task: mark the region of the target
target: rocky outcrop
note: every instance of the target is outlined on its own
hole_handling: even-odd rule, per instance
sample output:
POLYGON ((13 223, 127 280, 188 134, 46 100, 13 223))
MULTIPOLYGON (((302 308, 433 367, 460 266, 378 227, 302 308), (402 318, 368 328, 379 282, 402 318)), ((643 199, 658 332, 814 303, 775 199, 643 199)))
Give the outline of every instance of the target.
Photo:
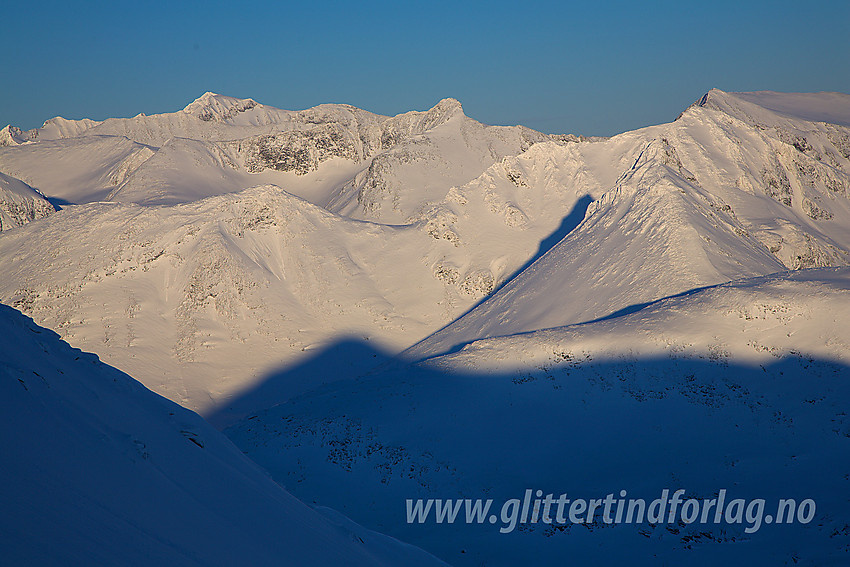
POLYGON ((47 200, 44 196, 25 183, 13 177, 0 173, 0 232, 16 228, 37 219, 43 218, 55 212, 55 208, 47 200))

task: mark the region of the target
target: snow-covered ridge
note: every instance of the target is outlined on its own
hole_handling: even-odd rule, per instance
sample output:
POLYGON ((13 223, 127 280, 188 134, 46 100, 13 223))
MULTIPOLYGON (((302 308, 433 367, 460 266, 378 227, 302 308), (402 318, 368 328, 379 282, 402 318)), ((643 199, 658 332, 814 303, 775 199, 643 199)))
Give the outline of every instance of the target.
POLYGON ((788 356, 805 356, 850 365, 850 333, 842 317, 850 311, 850 268, 821 268, 779 273, 702 288, 640 306, 619 315, 592 322, 476 341, 464 346, 460 351, 428 360, 426 364, 458 371, 515 371, 541 364, 559 364, 569 359, 552 355, 568 351, 571 358, 588 353, 595 359, 627 356, 649 358, 674 356, 704 358, 721 357, 728 362, 751 364, 767 364, 788 356))
POLYGON ((483 125, 465 116, 458 100, 444 99, 427 111, 412 111, 393 117, 380 116, 345 104, 325 104, 302 111, 286 111, 242 99, 206 93, 180 112, 96 122, 51 120, 52 127, 68 133, 59 140, 46 131, 29 133, 30 138, 41 141, 17 152, 0 152, 0 170, 16 176, 50 196, 72 203, 109 199, 155 205, 186 202, 267 182, 279 185, 333 211, 359 218, 399 224, 418 214, 428 202, 441 199, 451 186, 466 183, 499 159, 520 153, 537 142, 556 139, 523 127, 495 127, 483 125), (418 186, 416 191, 406 190, 412 184, 418 186))
POLYGON ((726 93, 717 89, 713 89, 699 101, 699 105, 712 107, 735 113, 737 105, 744 102, 787 118, 816 122, 821 122, 843 126, 850 126, 850 95, 836 92, 802 93, 786 93, 769 91, 749 92, 734 92, 726 93))

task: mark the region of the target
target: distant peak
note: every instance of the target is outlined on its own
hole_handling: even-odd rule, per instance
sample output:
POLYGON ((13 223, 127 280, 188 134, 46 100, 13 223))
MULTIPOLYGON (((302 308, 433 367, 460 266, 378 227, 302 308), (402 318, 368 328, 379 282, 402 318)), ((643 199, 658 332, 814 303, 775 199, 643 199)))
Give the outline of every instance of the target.
POLYGON ((260 105, 252 99, 243 99, 222 95, 208 91, 206 92, 184 108, 183 112, 190 114, 204 121, 215 121, 222 122, 234 117, 238 113, 244 112, 260 105))
POLYGON ((696 107, 714 109, 748 122, 755 121, 762 125, 780 116, 786 119, 793 119, 850 126, 850 95, 832 92, 804 93, 789 93, 769 91, 741 92, 727 92, 713 88, 690 106, 689 109, 696 107))
POLYGON ((716 88, 712 88, 706 93, 697 101, 690 106, 698 106, 703 107, 709 104, 709 101, 715 98, 724 96, 728 94, 721 90, 716 88))
POLYGON ((0 131, 0 147, 19 145, 29 141, 27 136, 21 129, 11 125, 8 125, 1 130, 0 131))
POLYGON ((435 127, 448 121, 457 116, 464 116, 461 103, 457 100, 453 98, 444 98, 424 114, 424 126, 426 129, 435 127))
POLYGON ((458 111, 463 112, 462 104, 457 99, 451 98, 444 98, 435 105, 431 110, 443 113, 449 112, 453 112, 458 111))
POLYGON ((676 119, 677 121, 691 109, 698 107, 698 108, 709 107, 714 107, 713 102, 719 98, 727 97, 727 93, 717 88, 712 88, 706 93, 687 107, 684 111, 681 112, 676 119))
POLYGON ((461 102, 454 98, 449 97, 443 99, 435 105, 438 107, 442 106, 447 107, 455 107, 460 108, 462 107, 461 102))

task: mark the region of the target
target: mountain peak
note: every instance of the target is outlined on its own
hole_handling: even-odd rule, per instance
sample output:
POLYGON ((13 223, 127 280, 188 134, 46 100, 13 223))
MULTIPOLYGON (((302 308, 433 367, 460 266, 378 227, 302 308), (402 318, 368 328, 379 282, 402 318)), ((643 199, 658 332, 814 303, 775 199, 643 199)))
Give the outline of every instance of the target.
POLYGON ((836 92, 792 93, 769 91, 741 92, 726 92, 714 87, 687 108, 704 107, 721 111, 733 116, 747 120, 757 117, 762 122, 768 120, 765 116, 782 117, 787 119, 802 120, 809 122, 820 122, 850 127, 850 95, 836 92))
POLYGON ((453 98, 444 98, 437 103, 429 112, 442 114, 445 115, 452 115, 457 112, 463 113, 463 110, 461 102, 453 98))
POLYGON ((207 91, 184 108, 183 112, 190 114, 204 121, 213 121, 222 122, 227 120, 242 112, 244 112, 260 105, 252 99, 243 99, 222 95, 207 91))
POLYGON ((0 147, 7 146, 13 146, 22 144, 27 142, 28 138, 21 129, 11 125, 8 125, 1 130, 0 131, 0 147))
POLYGON ((445 98, 440 101, 433 107, 424 113, 424 122, 423 124, 426 129, 433 128, 450 120, 456 116, 464 116, 462 105, 459 101, 453 98, 445 98))

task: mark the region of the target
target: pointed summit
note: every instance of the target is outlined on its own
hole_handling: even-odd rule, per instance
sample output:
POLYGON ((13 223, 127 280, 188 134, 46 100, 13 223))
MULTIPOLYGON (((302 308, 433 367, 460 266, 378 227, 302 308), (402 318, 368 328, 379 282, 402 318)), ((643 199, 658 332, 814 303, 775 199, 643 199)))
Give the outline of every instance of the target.
POLYGON ((439 110, 445 112, 454 112, 458 111, 463 112, 463 110, 461 102, 454 98, 444 98, 434 106, 431 110, 439 110))
POLYGON ((212 121, 223 122, 234 117, 238 114, 259 106, 261 106, 252 99, 240 99, 214 93, 210 91, 206 92, 184 108, 183 112, 190 114, 204 121, 212 121))
POLYGON ((424 114, 423 126, 426 130, 440 125, 448 121, 457 116, 464 116, 462 105, 459 101, 453 98, 444 98, 424 114))

